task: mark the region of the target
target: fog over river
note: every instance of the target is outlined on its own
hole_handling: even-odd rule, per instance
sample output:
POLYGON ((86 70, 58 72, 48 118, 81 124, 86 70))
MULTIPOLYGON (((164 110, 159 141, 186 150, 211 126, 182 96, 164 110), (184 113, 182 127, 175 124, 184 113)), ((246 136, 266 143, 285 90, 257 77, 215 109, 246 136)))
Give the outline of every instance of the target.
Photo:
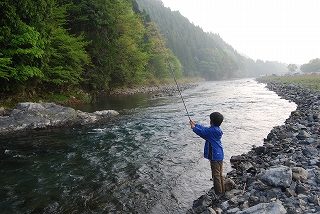
MULTIPOLYGON (((212 187, 211 174, 209 162, 203 158, 203 140, 195 135, 190 128, 186 112, 179 96, 170 96, 151 99, 151 94, 137 94, 139 95, 121 96, 101 99, 97 104, 78 104, 71 106, 77 109, 92 112, 97 110, 112 109, 116 110, 121 114, 106 123, 93 126, 32 132, 0 137, 0 163, 1 168, 0 213, 164 213, 184 213, 192 206, 192 202, 212 187)), ((224 115, 225 119, 221 126, 224 133, 222 140, 225 151, 224 174, 231 170, 229 160, 231 156, 245 153, 255 145, 263 145, 263 140, 274 126, 282 125, 296 107, 294 103, 281 99, 273 92, 266 89, 264 84, 258 83, 252 78, 226 81, 202 82, 194 88, 183 91, 182 94, 192 120, 209 127, 209 115, 214 111, 219 111, 224 115)))

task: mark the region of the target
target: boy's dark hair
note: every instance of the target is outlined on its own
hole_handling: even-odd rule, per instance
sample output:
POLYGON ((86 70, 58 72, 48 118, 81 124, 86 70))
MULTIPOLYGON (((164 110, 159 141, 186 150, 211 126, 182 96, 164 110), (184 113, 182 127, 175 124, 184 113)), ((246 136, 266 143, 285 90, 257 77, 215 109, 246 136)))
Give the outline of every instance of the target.
POLYGON ((215 126, 220 126, 223 121, 224 118, 222 114, 218 112, 214 112, 210 114, 210 124, 214 125, 215 126))

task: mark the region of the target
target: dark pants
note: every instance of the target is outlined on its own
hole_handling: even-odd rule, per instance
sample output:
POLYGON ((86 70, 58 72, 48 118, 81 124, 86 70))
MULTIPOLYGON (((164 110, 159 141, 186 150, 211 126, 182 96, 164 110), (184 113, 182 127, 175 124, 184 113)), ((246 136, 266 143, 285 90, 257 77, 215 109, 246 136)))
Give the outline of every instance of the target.
POLYGON ((216 194, 221 194, 225 192, 224 187, 224 179, 222 174, 223 168, 223 161, 219 161, 219 162, 210 160, 210 162, 212 174, 214 189, 216 194))

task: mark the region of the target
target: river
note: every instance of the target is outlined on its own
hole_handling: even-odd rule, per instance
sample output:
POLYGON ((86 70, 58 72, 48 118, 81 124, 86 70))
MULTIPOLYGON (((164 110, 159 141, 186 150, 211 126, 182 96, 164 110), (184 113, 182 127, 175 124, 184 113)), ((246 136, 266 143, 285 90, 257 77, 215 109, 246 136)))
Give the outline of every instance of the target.
MULTIPOLYGON (((93 126, 30 132, 0 137, 1 150, 0 159, 1 172, 0 213, 184 213, 192 206, 192 202, 212 187, 209 162, 203 158, 203 140, 195 135, 190 128, 186 112, 179 96, 163 97, 152 99, 150 94, 137 94, 139 95, 121 96, 101 99, 95 105, 83 104, 74 104, 74 108, 91 112, 96 110, 111 109, 117 110, 120 115, 103 124, 93 126)), ((224 133, 222 140, 225 149, 224 174, 231 170, 229 161, 231 156, 245 153, 255 145, 263 145, 263 140, 274 126, 282 125, 296 107, 294 103, 281 99, 273 92, 266 89, 264 84, 258 83, 252 78, 226 81, 200 82, 197 87, 183 91, 182 94, 192 120, 207 126, 209 125, 209 116, 212 111, 219 111, 224 115, 225 119, 221 126, 224 133)))

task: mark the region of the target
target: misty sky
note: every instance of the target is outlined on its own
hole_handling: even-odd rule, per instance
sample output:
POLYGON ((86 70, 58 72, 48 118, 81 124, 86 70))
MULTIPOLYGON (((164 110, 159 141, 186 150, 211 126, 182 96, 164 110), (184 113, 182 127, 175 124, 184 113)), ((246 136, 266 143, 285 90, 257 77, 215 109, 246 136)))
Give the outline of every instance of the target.
POLYGON ((165 6, 171 8, 171 10, 177 10, 191 22, 199 26, 206 32, 211 32, 219 34, 221 38, 239 52, 245 54, 254 60, 258 59, 288 63, 302 64, 307 63, 312 59, 320 58, 320 0, 162 0, 165 6))

